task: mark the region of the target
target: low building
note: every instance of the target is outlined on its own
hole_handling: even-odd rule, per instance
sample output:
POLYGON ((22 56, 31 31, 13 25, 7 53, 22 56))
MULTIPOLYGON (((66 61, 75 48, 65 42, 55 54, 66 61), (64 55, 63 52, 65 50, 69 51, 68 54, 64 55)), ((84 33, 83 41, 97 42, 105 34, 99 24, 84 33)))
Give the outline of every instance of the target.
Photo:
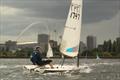
POLYGON ((79 48, 80 53, 81 53, 87 49, 87 48, 84 42, 80 41, 80 50, 79 48))
POLYGON ((98 50, 101 51, 103 51, 103 45, 101 44, 98 45, 98 50))
POLYGON ((58 47, 57 42, 58 41, 50 40, 49 42, 52 48, 57 48, 58 47))
POLYGON ((6 51, 16 51, 17 49, 17 42, 16 41, 12 41, 10 40, 6 42, 5 41, 6 51))
POLYGON ((6 49, 6 48, 5 44, 0 44, 0 51, 5 51, 6 49))
POLYGON ((18 49, 22 49, 29 48, 34 48, 39 45, 36 43, 28 43, 26 44, 18 44, 18 49))

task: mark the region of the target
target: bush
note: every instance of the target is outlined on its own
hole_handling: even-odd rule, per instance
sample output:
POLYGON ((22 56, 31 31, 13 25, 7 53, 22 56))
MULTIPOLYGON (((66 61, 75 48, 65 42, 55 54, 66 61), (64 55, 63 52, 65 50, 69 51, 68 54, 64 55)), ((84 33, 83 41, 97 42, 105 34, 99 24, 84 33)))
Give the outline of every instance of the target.
POLYGON ((103 52, 102 55, 102 57, 112 57, 111 53, 107 52, 103 52))

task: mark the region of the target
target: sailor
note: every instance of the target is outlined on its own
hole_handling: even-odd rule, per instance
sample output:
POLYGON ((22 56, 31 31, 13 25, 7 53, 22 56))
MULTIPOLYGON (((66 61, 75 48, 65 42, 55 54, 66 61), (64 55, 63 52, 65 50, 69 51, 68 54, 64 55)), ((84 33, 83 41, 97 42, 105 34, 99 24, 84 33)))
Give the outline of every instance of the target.
POLYGON ((52 69, 53 67, 52 63, 51 65, 52 60, 43 60, 42 53, 42 49, 38 46, 37 46, 31 55, 31 60, 33 64, 34 65, 43 66, 48 64, 48 66, 49 64, 52 69))

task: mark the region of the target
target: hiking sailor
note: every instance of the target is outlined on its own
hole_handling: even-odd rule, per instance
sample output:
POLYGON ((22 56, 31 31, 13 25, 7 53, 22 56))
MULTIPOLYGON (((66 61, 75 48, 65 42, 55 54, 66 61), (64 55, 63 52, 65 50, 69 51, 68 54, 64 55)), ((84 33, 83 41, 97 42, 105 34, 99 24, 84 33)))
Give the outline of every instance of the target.
POLYGON ((52 63, 51 65, 52 60, 43 60, 42 53, 42 49, 38 46, 37 46, 31 55, 30 61, 31 60, 33 64, 33 65, 44 66, 48 64, 52 69, 53 67, 52 63))

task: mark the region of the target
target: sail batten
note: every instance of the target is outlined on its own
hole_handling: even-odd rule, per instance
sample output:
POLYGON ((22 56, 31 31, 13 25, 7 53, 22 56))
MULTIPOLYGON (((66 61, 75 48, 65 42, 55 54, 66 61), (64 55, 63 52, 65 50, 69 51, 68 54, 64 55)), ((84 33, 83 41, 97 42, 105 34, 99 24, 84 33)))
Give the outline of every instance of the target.
POLYGON ((61 44, 60 49, 61 53, 70 57, 74 57, 78 55, 79 46, 80 38, 81 27, 82 17, 82 0, 72 0, 69 11, 65 26, 63 35, 61 44))

